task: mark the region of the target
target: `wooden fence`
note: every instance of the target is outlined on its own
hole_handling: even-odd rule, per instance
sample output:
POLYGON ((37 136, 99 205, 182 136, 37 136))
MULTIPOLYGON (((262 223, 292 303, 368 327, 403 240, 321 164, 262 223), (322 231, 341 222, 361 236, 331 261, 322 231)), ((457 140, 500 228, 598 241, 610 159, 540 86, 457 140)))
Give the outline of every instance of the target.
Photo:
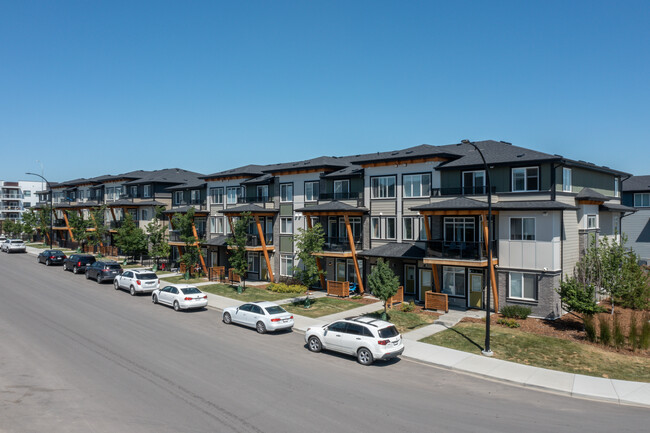
POLYGON ((348 297, 350 288, 348 281, 337 281, 327 280, 327 294, 330 295, 344 297, 348 297))
POLYGON ((447 312, 449 311, 448 304, 448 298, 447 294, 434 292, 432 291, 426 291, 425 294, 425 309, 440 310, 447 312))
POLYGON ((386 301, 386 305, 388 308, 392 308, 394 304, 401 303, 405 302, 404 301, 404 291, 403 286, 399 286, 397 293, 386 301))

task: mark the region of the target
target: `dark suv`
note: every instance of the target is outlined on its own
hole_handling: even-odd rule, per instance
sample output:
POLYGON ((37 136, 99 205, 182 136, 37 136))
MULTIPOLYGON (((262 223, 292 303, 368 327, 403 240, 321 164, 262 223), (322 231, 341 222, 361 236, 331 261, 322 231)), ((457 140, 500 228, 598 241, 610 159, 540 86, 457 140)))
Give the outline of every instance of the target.
POLYGON ((43 250, 37 257, 37 261, 40 263, 45 263, 45 265, 49 266, 53 264, 63 264, 63 262, 66 258, 66 255, 62 251, 58 250, 43 250))
POLYGON ((114 280, 115 276, 119 274, 121 270, 120 264, 115 261, 110 260, 104 260, 100 261, 97 261, 90 265, 86 267, 85 273, 86 279, 95 279, 97 283, 101 283, 104 281, 110 281, 114 280))
POLYGON ((94 256, 87 254, 73 254, 64 260, 63 265, 64 271, 72 270, 74 274, 85 272, 87 266, 93 264, 96 260, 94 256))

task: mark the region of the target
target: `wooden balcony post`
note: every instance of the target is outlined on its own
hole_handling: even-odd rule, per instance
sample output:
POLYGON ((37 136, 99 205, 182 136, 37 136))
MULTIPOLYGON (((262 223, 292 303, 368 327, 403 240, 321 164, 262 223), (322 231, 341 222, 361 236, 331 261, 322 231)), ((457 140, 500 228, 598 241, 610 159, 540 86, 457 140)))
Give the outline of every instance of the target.
POLYGON ((201 264, 203 270, 207 277, 207 267, 204 258, 203 258, 199 240, 198 241, 198 236, 194 221, 192 221, 192 228, 195 239, 197 239, 195 246, 197 247, 201 264))
POLYGON ((267 249, 265 238, 259 218, 256 214, 254 217, 256 224, 262 247, 262 249, 267 266, 268 274, 269 272, 270 281, 273 282, 274 280, 273 270, 272 270, 268 252, 267 249))
POLYGON ((484 238, 486 249, 489 253, 490 257, 490 262, 492 265, 488 270, 491 283, 491 288, 493 296, 494 301, 495 309, 498 313, 498 297, 494 267, 494 263, 493 259, 492 254, 489 247, 489 232, 488 225, 486 221, 486 215, 483 215, 482 221, 482 225, 484 234, 484 238))
POLYGON ((68 233, 72 242, 75 242, 73 234, 69 224, 67 213, 65 210, 63 213, 63 215, 68 233))
POLYGON ((350 224, 347 212, 344 216, 345 223, 351 251, 352 257, 359 286, 360 292, 362 294, 364 293, 364 289, 362 279, 358 265, 356 251, 354 244, 354 240, 353 235, 350 224))

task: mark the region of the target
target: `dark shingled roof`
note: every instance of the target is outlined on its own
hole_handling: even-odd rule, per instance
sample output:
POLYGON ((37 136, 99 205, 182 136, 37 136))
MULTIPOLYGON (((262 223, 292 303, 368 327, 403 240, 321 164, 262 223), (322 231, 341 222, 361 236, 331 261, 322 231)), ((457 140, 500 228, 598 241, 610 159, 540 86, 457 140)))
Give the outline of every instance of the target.
POLYGON ((284 163, 267 165, 263 170, 264 172, 269 173, 285 171, 320 168, 326 169, 327 168, 332 168, 336 169, 348 166, 350 163, 344 158, 325 156, 320 156, 320 157, 299 161, 284 163))
POLYGON ((608 197, 589 188, 583 188, 576 196, 576 200, 586 200, 603 201, 607 201, 608 197))
POLYGON ((599 210, 605 211, 618 212, 635 212, 638 210, 637 209, 623 205, 615 203, 603 203, 603 204, 599 206, 599 210))
MULTIPOLYGON (((578 208, 561 202, 549 200, 534 200, 532 201, 500 201, 492 204, 492 208, 496 210, 574 210, 578 208)), ((431 211, 442 210, 487 210, 489 206, 487 202, 470 199, 463 197, 459 197, 448 200, 412 207, 411 210, 431 211)))
POLYGON ((332 201, 327 203, 296 209, 294 209, 298 212, 312 212, 316 211, 320 212, 335 211, 347 211, 366 212, 369 210, 364 207, 358 207, 352 206, 346 203, 338 201, 332 201))
POLYGON ((650 175, 645 175, 643 176, 633 176, 627 179, 622 182, 622 191, 627 192, 645 192, 650 191, 650 175))
POLYGON ((137 185, 153 183, 183 184, 188 183, 196 183, 203 174, 178 168, 167 168, 169 169, 164 169, 147 172, 146 174, 137 179, 124 183, 127 185, 137 185))
POLYGON ((213 246, 226 246, 228 238, 233 237, 230 235, 220 235, 210 239, 205 242, 201 243, 204 245, 213 246))
POLYGON ((180 206, 178 207, 174 207, 166 210, 162 213, 167 214, 186 213, 192 208, 194 208, 195 212, 195 214, 208 214, 209 212, 205 210, 200 210, 193 206, 180 206))
MULTIPOLYGON (((560 161, 562 157, 515 146, 509 143, 491 140, 474 142, 481 151, 482 151, 488 165, 500 165, 525 164, 533 162, 550 161, 560 161)), ((460 158, 442 164, 438 169, 444 169, 478 167, 483 167, 483 162, 479 153, 469 144, 462 144, 458 145, 453 145, 441 146, 462 155, 460 158)))
POLYGON ((259 213, 267 213, 271 212, 276 213, 279 211, 276 209, 270 209, 264 208, 260 206, 252 204, 246 204, 244 205, 225 209, 218 211, 221 213, 240 213, 244 212, 259 213))
POLYGON ((270 174, 263 174, 263 175, 243 181, 243 182, 240 183, 244 185, 249 184, 263 184, 270 183, 274 178, 274 176, 270 174))
POLYGON ((327 178, 336 178, 354 176, 362 176, 364 172, 364 168, 359 165, 351 165, 336 171, 330 173, 324 174, 320 177, 327 178))
POLYGON ((407 160, 415 158, 430 157, 437 156, 445 158, 457 158, 463 155, 462 153, 450 146, 434 146, 426 144, 419 145, 400 150, 372 153, 345 157, 355 164, 370 163, 380 161, 392 161, 407 160))
POLYGON ((265 169, 269 166, 266 166, 251 164, 248 165, 223 171, 214 173, 208 175, 198 176, 203 179, 214 178, 221 178, 235 176, 249 176, 256 177, 265 174, 261 171, 265 169))
POLYGON ((412 244, 406 243, 401 243, 391 242, 384 245, 367 250, 358 253, 358 256, 373 257, 395 258, 410 259, 422 259, 426 255, 424 250, 412 244))
POLYGON ((493 204, 493 208, 499 210, 576 210, 578 207, 557 201, 547 200, 533 200, 531 201, 503 201, 493 204))

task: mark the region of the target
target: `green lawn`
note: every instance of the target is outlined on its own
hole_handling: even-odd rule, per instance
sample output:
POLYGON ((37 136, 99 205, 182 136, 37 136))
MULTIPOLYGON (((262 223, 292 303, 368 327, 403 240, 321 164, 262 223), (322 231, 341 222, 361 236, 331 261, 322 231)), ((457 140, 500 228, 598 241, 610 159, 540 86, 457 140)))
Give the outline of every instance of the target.
MULTIPOLYGON (((49 244, 35 243, 26 243, 26 246, 28 246, 40 249, 49 249, 49 244)), ((52 246, 55 248, 57 247, 52 246)))
POLYGON ((247 286, 242 294, 238 294, 235 286, 223 284, 211 284, 213 285, 200 286, 200 290, 222 296, 246 302, 261 301, 275 301, 292 297, 292 294, 282 293, 275 293, 265 289, 261 289, 253 286, 247 286))
POLYGON ((351 301, 343 299, 326 297, 317 298, 311 299, 311 307, 307 309, 304 306, 304 302, 300 302, 284 305, 283 308, 292 313, 308 317, 315 318, 324 316, 359 307, 361 304, 351 301))
MULTIPOLYGON (((615 379, 650 382, 650 358, 641 356, 630 356, 604 350, 597 347, 557 338, 542 336, 513 329, 496 326, 491 328, 491 348, 496 358, 528 365, 572 373, 615 379)), ((450 329, 420 340, 424 342, 477 354, 480 354, 485 338, 485 325, 476 323, 461 323, 450 329)))
MULTIPOLYGON (((400 333, 402 334, 433 323, 439 317, 436 315, 424 314, 420 314, 413 312, 403 312, 397 309, 388 309, 387 316, 388 321, 394 324, 400 333)), ((380 318, 383 310, 379 310, 366 316, 380 318)))
POLYGON ((194 284, 203 282, 207 282, 207 278, 191 278, 187 280, 185 280, 183 275, 179 275, 175 276, 165 277, 164 276, 160 279, 162 280, 173 284, 194 284))

